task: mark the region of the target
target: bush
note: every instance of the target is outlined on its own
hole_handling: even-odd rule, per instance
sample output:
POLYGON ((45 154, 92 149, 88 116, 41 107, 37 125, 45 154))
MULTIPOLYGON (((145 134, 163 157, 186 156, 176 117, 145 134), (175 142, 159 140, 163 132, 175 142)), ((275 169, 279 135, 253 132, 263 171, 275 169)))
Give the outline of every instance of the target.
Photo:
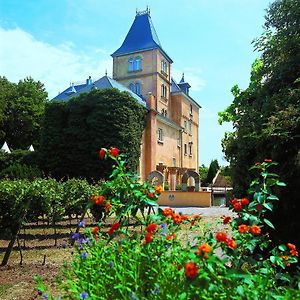
MULTIPOLYGON (((77 237, 76 247, 77 253, 70 265, 65 267, 61 279, 62 299, 296 299, 299 294, 299 275, 293 276, 289 274, 288 269, 291 264, 297 263, 298 253, 294 244, 290 243, 269 249, 271 245, 268 232, 273 226, 271 222, 265 218, 265 212, 272 209, 273 203, 279 200, 271 190, 284 185, 275 174, 268 171, 275 163, 265 162, 253 167, 260 172, 260 177, 251 183, 249 198, 234 199, 231 204, 237 215, 234 219, 224 216, 220 221, 226 226, 231 226, 231 230, 214 234, 201 224, 200 215, 189 217, 175 213, 171 208, 158 209, 157 213, 147 215, 142 218, 136 213, 137 209, 144 206, 143 202, 134 201, 128 204, 117 201, 115 208, 119 218, 107 232, 100 224, 77 237), (133 214, 139 222, 140 230, 130 230, 123 218, 133 214), (183 237, 181 224, 189 231, 196 229, 200 234, 192 240, 182 241, 183 237)), ((145 191, 143 187, 131 185, 131 175, 122 171, 124 161, 119 158, 113 158, 117 164, 111 180, 121 177, 118 185, 105 184, 109 189, 113 188, 116 196, 119 191, 142 196, 152 191, 145 191)), ((37 278, 43 298, 53 299, 41 281, 37 278)), ((103 204, 103 199, 95 198, 93 202, 102 201, 99 205, 103 204)))
POLYGON ((14 179, 25 179, 32 180, 43 176, 42 171, 36 166, 30 166, 23 164, 17 163, 13 163, 13 164, 6 168, 0 172, 0 179, 4 178, 13 180, 14 179))

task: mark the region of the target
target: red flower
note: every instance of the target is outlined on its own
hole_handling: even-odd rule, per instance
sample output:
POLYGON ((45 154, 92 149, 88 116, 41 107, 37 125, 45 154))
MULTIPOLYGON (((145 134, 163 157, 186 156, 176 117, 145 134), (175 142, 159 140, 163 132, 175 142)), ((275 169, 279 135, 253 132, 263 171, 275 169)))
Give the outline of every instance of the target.
POLYGON ((241 225, 239 225, 238 230, 239 233, 243 234, 248 232, 249 231, 249 227, 247 225, 243 224, 241 225))
POLYGON ((226 233, 223 232, 219 232, 215 234, 217 235, 215 236, 217 241, 220 242, 225 242, 228 237, 227 237, 226 233))
POLYGON ((104 196, 100 195, 101 196, 96 196, 95 203, 97 205, 101 205, 102 204, 104 200, 104 196))
POLYGON ((269 163, 272 162, 272 159, 264 159, 264 163, 265 162, 269 163))
POLYGON ((228 224, 230 222, 231 218, 232 217, 226 216, 224 216, 223 220, 223 224, 228 224))
POLYGON ((110 202, 111 201, 107 201, 105 205, 105 211, 108 212, 112 206, 110 202))
POLYGON ((161 194, 162 190, 163 192, 163 187, 160 185, 159 185, 155 187, 155 191, 158 195, 161 194))
POLYGON ((174 239, 176 235, 174 234, 170 234, 172 235, 167 235, 166 238, 168 240, 173 240, 174 239))
POLYGON ((251 226, 249 231, 253 234, 255 235, 259 235, 261 232, 261 228, 260 227, 256 225, 253 225, 251 226))
POLYGON ((298 251, 294 250, 290 250, 291 255, 293 256, 297 256, 298 258, 298 251))
POLYGON ((249 204, 249 200, 246 198, 242 198, 241 200, 241 204, 244 205, 248 205, 249 204))
POLYGON ((184 270, 185 275, 188 279, 192 279, 196 277, 198 273, 198 268, 195 263, 191 262, 189 262, 185 265, 184 270))
POLYGON ((97 235, 100 229, 98 228, 100 227, 94 227, 92 232, 93 232, 94 239, 97 240, 98 240, 98 236, 97 235))
POLYGON ((172 216, 173 214, 173 210, 170 208, 165 208, 163 211, 163 215, 166 216, 172 216))
POLYGON ((114 222, 108 232, 111 236, 118 228, 119 230, 120 224, 119 222, 118 222, 115 223, 114 222))
POLYGON ((287 244, 288 248, 291 250, 296 250, 296 246, 294 244, 288 243, 287 244))
POLYGON ((109 151, 111 155, 115 157, 119 155, 120 150, 118 148, 112 147, 111 147, 109 151))
POLYGON ((150 192, 148 192, 147 196, 150 198, 154 198, 154 193, 150 192))
POLYGON ((158 225, 154 223, 150 223, 152 224, 148 224, 147 229, 146 229, 148 233, 152 233, 156 231, 158 227, 158 225))
POLYGON ((239 199, 235 198, 234 198, 231 203, 233 204, 231 205, 234 205, 239 202, 239 199))
POLYGON ((90 201, 93 202, 94 202, 95 198, 95 195, 91 195, 93 196, 90 196, 90 201))
POLYGON ((145 236, 145 242, 148 243, 152 242, 153 238, 153 234, 149 232, 147 232, 147 234, 145 236))
POLYGON ((242 208, 242 204, 239 202, 235 203, 233 206, 235 211, 240 211, 242 208))
POLYGON ((100 159, 104 159, 106 153, 106 149, 102 148, 101 149, 99 152, 100 159))
POLYGON ((233 239, 227 238, 226 243, 227 247, 233 250, 237 247, 237 245, 235 241, 233 239))

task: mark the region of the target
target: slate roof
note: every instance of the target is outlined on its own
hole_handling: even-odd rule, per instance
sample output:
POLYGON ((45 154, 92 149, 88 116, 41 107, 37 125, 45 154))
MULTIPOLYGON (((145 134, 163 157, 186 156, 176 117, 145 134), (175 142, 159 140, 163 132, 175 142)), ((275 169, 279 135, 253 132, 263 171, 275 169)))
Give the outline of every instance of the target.
POLYGON ((137 13, 133 23, 123 43, 120 48, 115 51, 112 55, 112 57, 115 57, 127 54, 148 50, 156 49, 160 49, 162 52, 171 63, 173 62, 172 60, 162 48, 156 32, 151 19, 149 11, 148 10, 142 13, 137 13))
POLYGON ((143 98, 143 97, 136 94, 123 85, 119 83, 113 79, 105 75, 101 78, 97 80, 94 82, 87 80, 86 83, 87 84, 73 85, 69 87, 64 91, 52 99, 53 100, 67 101, 68 100, 74 97, 78 96, 82 93, 87 93, 91 91, 93 89, 102 89, 115 88, 122 92, 124 91, 127 92, 141 104, 141 105, 146 106, 146 102, 143 98))

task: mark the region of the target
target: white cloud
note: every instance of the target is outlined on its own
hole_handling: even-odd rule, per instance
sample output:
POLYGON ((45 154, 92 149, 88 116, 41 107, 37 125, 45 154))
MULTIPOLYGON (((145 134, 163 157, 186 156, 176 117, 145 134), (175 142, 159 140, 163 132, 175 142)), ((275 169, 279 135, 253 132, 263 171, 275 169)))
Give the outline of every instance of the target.
POLYGON ((205 85, 206 85, 206 81, 202 78, 201 73, 202 73, 201 70, 199 70, 192 68, 186 68, 183 70, 181 70, 181 71, 175 68, 172 68, 172 76, 178 84, 182 77, 182 74, 184 71, 185 79, 191 86, 191 91, 192 89, 194 93, 195 92, 202 90, 205 85))
POLYGON ((60 92, 67 88, 70 82, 79 81, 84 81, 88 76, 92 76, 93 79, 97 79, 103 76, 107 70, 110 76, 112 68, 112 61, 105 50, 101 49, 95 49, 91 50, 87 53, 77 52, 72 43, 68 42, 61 45, 54 46, 37 40, 30 34, 18 28, 12 29, 4 29, 0 27, 0 40, 6 42, 1 42, 0 53, 0 76, 4 76, 11 81, 16 82, 29 76, 44 83, 50 99, 57 95, 60 92))

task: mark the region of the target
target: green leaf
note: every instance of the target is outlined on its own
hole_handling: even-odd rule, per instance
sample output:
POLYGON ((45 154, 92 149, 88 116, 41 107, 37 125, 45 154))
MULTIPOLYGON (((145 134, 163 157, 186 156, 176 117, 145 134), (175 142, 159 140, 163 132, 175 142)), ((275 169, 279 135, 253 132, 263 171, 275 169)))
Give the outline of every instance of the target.
POLYGON ((273 229, 275 229, 274 225, 267 219, 264 218, 263 220, 265 224, 272 228, 273 229))
POLYGON ((241 296, 243 297, 244 295, 244 288, 242 286, 238 286, 237 289, 237 293, 241 296))
POLYGON ((270 195, 266 198, 269 200, 274 200, 278 201, 280 199, 276 196, 271 194, 272 195, 270 195))
POLYGON ((287 185, 283 182, 281 182, 277 181, 276 184, 276 185, 281 186, 285 186, 287 185))
POLYGON ((270 203, 263 203, 262 205, 266 208, 271 211, 273 210, 273 205, 270 203))
POLYGON ((180 300, 182 300, 186 299, 187 295, 185 291, 184 293, 182 293, 179 297, 180 300))
POLYGON ((278 246, 279 250, 284 251, 288 248, 283 244, 278 246))

